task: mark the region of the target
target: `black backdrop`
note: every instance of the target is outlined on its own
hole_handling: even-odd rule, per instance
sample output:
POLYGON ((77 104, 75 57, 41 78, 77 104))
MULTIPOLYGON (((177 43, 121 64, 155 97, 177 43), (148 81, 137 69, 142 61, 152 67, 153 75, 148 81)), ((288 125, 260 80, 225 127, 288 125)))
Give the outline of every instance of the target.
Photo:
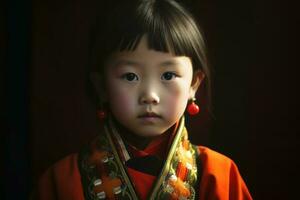
MULTIPOLYGON (((296 14, 296 6, 287 2, 271 1, 216 1, 200 0, 193 3, 194 7, 198 8, 198 16, 204 30, 207 41, 210 60, 215 71, 213 93, 215 119, 208 118, 205 113, 192 120, 191 137, 194 143, 206 145, 230 157, 237 163, 254 199, 292 199, 296 193, 299 167, 298 151, 299 141, 299 114, 296 109, 298 102, 297 75, 297 36, 296 29, 299 24, 296 14)), ((71 152, 75 152, 97 132, 97 122, 93 108, 89 103, 84 92, 84 68, 87 63, 88 32, 91 19, 95 12, 92 1, 38 1, 6 0, 0 4, 1 14, 0 51, 1 75, 1 117, 4 124, 1 128, 1 146, 2 150, 1 181, 1 189, 4 199, 26 199, 38 176, 51 164, 71 152)))

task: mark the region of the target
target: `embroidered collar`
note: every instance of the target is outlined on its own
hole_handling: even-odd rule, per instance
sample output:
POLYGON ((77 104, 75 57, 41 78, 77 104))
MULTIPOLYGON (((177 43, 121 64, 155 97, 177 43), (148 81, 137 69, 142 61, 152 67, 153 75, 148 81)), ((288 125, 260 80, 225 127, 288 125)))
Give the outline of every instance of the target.
MULTIPOLYGON (((82 181, 85 193, 85 197, 87 200, 92 199, 138 199, 138 198, 133 185, 126 171, 125 162, 129 160, 130 156, 120 136, 111 120, 104 126, 104 134, 99 136, 91 145, 80 153, 79 160, 80 171, 82 176, 82 181)), ((190 144, 187 136, 187 132, 184 126, 184 119, 183 116, 178 125, 178 127, 165 162, 154 184, 149 196, 149 199, 195 199, 195 192, 194 188, 197 181, 197 166, 196 161, 197 153, 197 148, 190 144)))

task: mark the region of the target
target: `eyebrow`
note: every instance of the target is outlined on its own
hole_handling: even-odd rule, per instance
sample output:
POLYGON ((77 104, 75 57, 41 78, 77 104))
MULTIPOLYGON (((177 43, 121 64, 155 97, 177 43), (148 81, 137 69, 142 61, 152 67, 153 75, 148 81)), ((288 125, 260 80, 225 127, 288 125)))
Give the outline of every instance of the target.
POLYGON ((176 60, 168 60, 166 61, 165 61, 161 63, 160 62, 160 66, 166 66, 164 67, 173 66, 180 66, 181 65, 180 62, 179 62, 176 60))
MULTIPOLYGON (((118 60, 112 64, 116 67, 124 65, 138 66, 142 66, 143 64, 139 62, 130 60, 122 59, 118 60)), ((165 67, 174 66, 179 66, 182 64, 176 60, 166 60, 168 61, 164 61, 160 63, 159 62, 159 66, 165 67)))
POLYGON ((112 64, 116 67, 124 65, 139 66, 141 65, 141 63, 134 61, 122 59, 116 61, 112 64))

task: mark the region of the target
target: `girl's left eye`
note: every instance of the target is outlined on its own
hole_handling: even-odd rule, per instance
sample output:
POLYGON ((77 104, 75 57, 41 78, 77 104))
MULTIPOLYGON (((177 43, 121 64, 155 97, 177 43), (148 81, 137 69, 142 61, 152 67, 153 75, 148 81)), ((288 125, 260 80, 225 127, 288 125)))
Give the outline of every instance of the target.
POLYGON ((174 78, 178 77, 177 74, 176 74, 173 72, 166 72, 162 74, 161 79, 164 80, 172 80, 174 78))

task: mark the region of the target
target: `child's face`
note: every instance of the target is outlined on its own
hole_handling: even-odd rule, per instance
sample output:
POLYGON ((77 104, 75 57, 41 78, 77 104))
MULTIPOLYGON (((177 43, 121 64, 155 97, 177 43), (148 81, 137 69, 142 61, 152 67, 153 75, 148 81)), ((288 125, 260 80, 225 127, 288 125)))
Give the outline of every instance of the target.
POLYGON ((147 44, 147 39, 144 35, 135 51, 125 51, 117 53, 113 56, 107 67, 106 78, 106 98, 109 103, 111 112, 120 123, 135 134, 141 136, 149 137, 159 135, 163 133, 178 121, 185 111, 188 99, 193 98, 200 83, 196 86, 192 85, 193 73, 193 69, 191 61, 188 57, 180 56, 174 56, 171 54, 148 49, 147 44))

